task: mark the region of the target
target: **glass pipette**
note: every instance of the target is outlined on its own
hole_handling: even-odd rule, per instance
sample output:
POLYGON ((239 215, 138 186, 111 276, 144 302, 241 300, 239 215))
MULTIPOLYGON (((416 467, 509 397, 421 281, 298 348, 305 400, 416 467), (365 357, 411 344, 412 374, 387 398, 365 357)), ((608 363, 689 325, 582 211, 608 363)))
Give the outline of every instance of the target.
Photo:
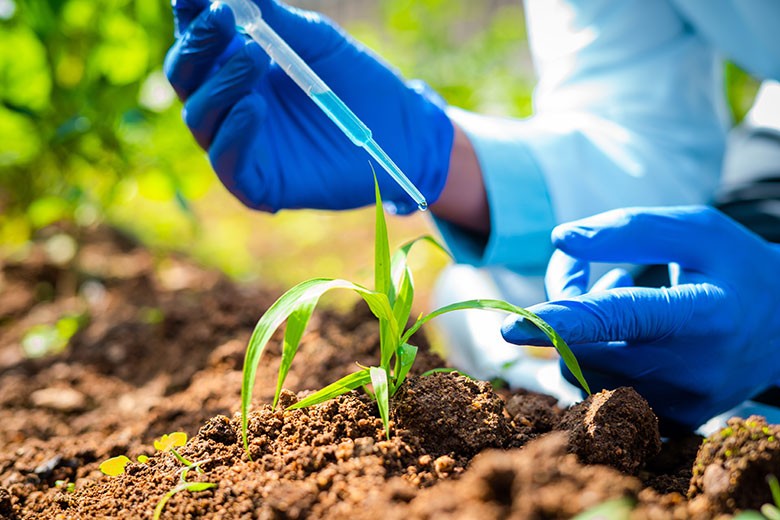
POLYGON ((259 7, 250 0, 214 0, 228 5, 233 12, 237 27, 257 42, 278 65, 328 116, 349 138, 357 146, 364 148, 391 176, 417 204, 421 210, 427 209, 427 201, 416 187, 376 142, 373 138, 371 131, 354 113, 263 19, 259 7))

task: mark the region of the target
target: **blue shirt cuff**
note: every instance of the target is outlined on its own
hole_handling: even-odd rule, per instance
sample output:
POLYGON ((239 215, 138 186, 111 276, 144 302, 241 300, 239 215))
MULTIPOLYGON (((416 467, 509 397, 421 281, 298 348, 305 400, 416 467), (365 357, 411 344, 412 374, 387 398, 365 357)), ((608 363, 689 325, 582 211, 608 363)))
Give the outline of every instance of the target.
POLYGON ((550 232, 555 224, 553 208, 543 174, 536 160, 517 134, 523 131, 516 120, 503 120, 479 115, 455 108, 449 108, 448 115, 466 134, 474 147, 481 169, 490 208, 491 232, 487 237, 434 217, 434 221, 457 262, 477 266, 500 265, 526 275, 537 275, 543 273, 552 250, 550 232))

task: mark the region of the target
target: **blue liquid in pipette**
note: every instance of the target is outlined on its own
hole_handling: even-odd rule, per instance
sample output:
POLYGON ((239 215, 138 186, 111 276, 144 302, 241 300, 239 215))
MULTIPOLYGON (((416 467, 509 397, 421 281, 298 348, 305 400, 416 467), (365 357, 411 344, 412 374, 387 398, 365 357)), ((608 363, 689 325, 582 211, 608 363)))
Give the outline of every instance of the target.
POLYGON ((357 146, 364 148, 393 178, 417 204, 419 209, 423 211, 427 210, 428 204, 424 197, 408 178, 376 142, 372 137, 372 133, 341 101, 331 90, 320 93, 310 93, 311 98, 348 137, 357 146))

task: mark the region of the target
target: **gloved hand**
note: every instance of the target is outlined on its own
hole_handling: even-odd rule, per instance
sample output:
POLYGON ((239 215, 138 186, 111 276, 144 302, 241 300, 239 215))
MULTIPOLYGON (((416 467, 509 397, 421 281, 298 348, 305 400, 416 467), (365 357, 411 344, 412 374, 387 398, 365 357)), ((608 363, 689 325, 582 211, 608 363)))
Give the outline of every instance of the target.
MULTIPOLYGON (((353 144, 255 43, 235 31, 233 14, 226 5, 209 5, 208 0, 174 0, 174 9, 178 38, 166 57, 165 72, 184 104, 183 118, 200 145, 209 152, 210 162, 223 183, 245 205, 268 212, 288 208, 346 209, 372 204, 374 200, 373 179, 367 152, 353 144)), ((293 48, 373 132, 374 138, 431 203, 437 200, 445 184, 453 138, 453 126, 444 111, 443 101, 420 83, 408 83, 372 53, 323 16, 289 7, 275 0, 256 0, 267 23, 293 48)), ((400 212, 411 212, 417 205, 384 171, 374 165, 384 200, 395 203, 400 212)))
MULTIPOLYGON (((555 227, 551 237, 557 249, 549 264, 545 284, 551 301, 530 308, 560 333, 573 349, 592 390, 630 385, 646 398, 668 431, 681 428, 694 429, 710 418, 751 397, 780 380, 780 248, 761 239, 716 210, 703 207, 623 208, 555 227), (671 288, 634 287, 630 276, 623 270, 611 270, 588 291, 589 262, 648 264, 669 264, 671 288)), ((501 330, 505 339, 515 344, 550 345, 537 329, 522 319, 509 317, 501 330)), ((574 378, 562 367, 568 380, 576 385, 574 378)))

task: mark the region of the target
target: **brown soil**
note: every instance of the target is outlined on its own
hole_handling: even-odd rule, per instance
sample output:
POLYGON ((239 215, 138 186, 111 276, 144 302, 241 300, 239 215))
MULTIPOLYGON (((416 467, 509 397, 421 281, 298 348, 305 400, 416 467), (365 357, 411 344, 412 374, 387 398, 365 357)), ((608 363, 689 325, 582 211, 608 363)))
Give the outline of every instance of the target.
MULTIPOLYGON (((495 393, 490 385, 448 372, 419 377, 422 372, 445 363, 429 350, 424 337, 413 338, 421 350, 413 375, 392 400, 390 440, 385 437, 375 404, 356 391, 307 410, 270 409, 278 364, 280 334, 273 339, 258 372, 255 407, 249 418, 249 458, 241 445, 239 407, 243 351, 257 319, 279 293, 278 289, 239 286, 179 258, 156 256, 111 230, 97 229, 80 236, 78 254, 64 265, 53 262, 39 244, 21 261, 6 261, 2 264, 0 311, 0 518, 23 519, 151 518, 156 504, 180 482, 182 465, 171 453, 155 453, 151 442, 164 433, 183 430, 192 438, 178 451, 190 461, 201 463, 202 474, 190 469, 186 479, 217 484, 210 490, 176 493, 166 505, 161 518, 568 518, 608 499, 626 497, 636 503, 635 518, 711 518, 770 500, 759 477, 769 471, 780 473, 779 427, 763 424, 759 418, 731 424, 731 433, 712 437, 705 443, 695 436, 659 442, 656 419, 642 398, 628 388, 598 394, 565 412, 550 397, 525 391, 495 393), (53 324, 66 315, 80 315, 83 324, 64 352, 39 359, 26 358, 20 340, 33 325, 53 324), (102 460, 124 454, 133 460, 119 477, 106 477, 97 469, 102 460), (139 455, 150 456, 145 464, 136 462, 139 455)), ((348 314, 316 311, 287 379, 283 405, 354 370, 354 363, 376 364, 378 329, 364 305, 348 314)))

